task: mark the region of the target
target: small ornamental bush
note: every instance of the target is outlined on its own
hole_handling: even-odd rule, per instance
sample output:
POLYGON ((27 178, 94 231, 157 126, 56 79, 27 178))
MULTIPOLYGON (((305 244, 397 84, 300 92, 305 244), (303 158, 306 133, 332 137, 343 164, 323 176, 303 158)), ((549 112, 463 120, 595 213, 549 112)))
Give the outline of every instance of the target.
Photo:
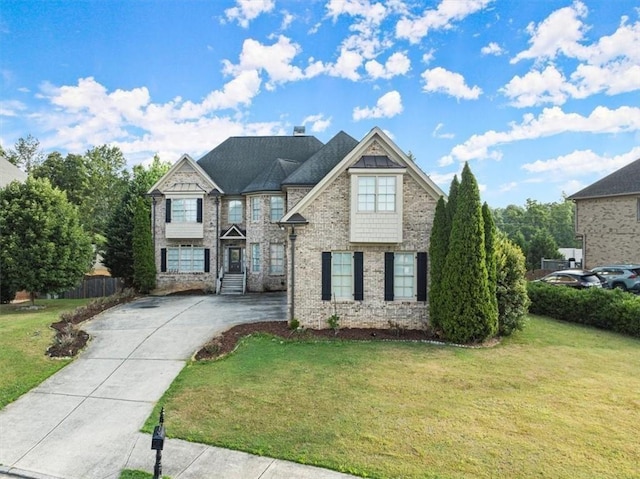
POLYGON ((609 290, 597 288, 592 288, 585 290, 576 290, 568 287, 554 286, 538 282, 530 282, 527 286, 528 293, 531 303, 530 312, 551 317, 560 320, 588 325, 640 338, 640 298, 628 293, 617 290, 609 290))

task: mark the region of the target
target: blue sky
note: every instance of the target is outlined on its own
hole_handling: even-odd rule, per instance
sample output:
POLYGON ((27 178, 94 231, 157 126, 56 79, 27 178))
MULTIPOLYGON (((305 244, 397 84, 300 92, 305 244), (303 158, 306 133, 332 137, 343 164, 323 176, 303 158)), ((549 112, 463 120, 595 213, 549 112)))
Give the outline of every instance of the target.
POLYGON ((636 0, 597 1, 365 0, 101 1, 1 1, 0 8, 0 141, 5 151, 28 133, 39 139, 44 152, 80 153, 104 143, 120 146, 131 165, 147 161, 157 152, 163 160, 176 161, 183 152, 197 159, 229 136, 291 134, 296 124, 325 142, 342 129, 359 140, 375 125, 385 130, 403 150, 412 152, 421 168, 447 192, 451 180, 467 160, 480 184, 482 197, 490 206, 523 205, 528 197, 543 202, 557 201, 640 157, 640 7, 636 0))

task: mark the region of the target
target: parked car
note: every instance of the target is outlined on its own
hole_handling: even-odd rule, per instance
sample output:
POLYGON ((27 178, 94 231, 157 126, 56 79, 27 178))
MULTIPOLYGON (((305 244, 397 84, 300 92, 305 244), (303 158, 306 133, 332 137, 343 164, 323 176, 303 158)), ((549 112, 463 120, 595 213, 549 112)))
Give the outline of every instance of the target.
POLYGON ((596 267, 591 270, 606 279, 607 282, 610 288, 616 288, 635 293, 640 295, 640 265, 636 264, 624 264, 620 265, 613 265, 596 267))
POLYGON ((566 286, 578 289, 584 289, 593 287, 602 288, 606 281, 596 273, 588 270, 574 269, 567 270, 562 270, 551 273, 537 280, 551 285, 566 286))

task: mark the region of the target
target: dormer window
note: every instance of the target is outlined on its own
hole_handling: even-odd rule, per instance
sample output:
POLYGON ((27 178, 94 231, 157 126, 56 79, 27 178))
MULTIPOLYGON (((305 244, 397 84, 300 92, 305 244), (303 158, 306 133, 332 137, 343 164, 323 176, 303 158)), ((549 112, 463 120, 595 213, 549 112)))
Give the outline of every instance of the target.
POLYGON ((194 198, 190 199, 174 199, 171 203, 172 217, 173 221, 178 223, 191 222, 196 222, 198 217, 198 199, 194 198))
POLYGON ((357 185, 358 189, 357 195, 358 201, 358 212, 392 212, 396 210, 396 176, 359 176, 357 185))

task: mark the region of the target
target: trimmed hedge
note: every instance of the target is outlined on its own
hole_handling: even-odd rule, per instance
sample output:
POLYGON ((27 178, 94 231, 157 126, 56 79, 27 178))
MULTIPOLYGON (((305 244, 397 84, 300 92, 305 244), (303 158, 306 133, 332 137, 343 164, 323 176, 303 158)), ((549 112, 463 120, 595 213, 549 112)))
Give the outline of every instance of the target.
POLYGON ((554 286, 536 282, 528 282, 527 289, 531 304, 529 309, 530 313, 548 316, 560 320, 588 325, 640 338, 640 297, 618 290, 611 290, 596 288, 578 290, 568 287, 554 286))

